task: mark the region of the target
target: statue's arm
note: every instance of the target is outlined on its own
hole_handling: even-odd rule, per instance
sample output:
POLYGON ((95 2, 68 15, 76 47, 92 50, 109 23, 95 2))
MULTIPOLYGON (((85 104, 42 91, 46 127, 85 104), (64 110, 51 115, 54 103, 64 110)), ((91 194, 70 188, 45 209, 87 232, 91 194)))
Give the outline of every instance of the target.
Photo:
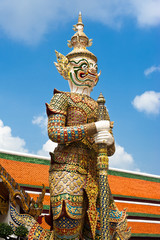
POLYGON ((94 123, 84 124, 85 125, 72 126, 68 126, 70 127, 65 126, 66 117, 64 115, 60 114, 50 114, 48 118, 48 135, 51 141, 52 140, 54 142, 61 143, 61 144, 75 141, 80 140, 86 136, 90 136, 96 133, 96 127, 94 123))
POLYGON ((47 108, 48 120, 48 135, 50 139, 54 142, 60 143, 62 144, 80 140, 86 136, 91 136, 98 132, 97 131, 95 123, 90 123, 82 125, 74 126, 66 126, 67 113, 68 105, 68 99, 65 93, 58 93, 53 96, 53 97, 50 103, 51 104, 46 104, 47 108))

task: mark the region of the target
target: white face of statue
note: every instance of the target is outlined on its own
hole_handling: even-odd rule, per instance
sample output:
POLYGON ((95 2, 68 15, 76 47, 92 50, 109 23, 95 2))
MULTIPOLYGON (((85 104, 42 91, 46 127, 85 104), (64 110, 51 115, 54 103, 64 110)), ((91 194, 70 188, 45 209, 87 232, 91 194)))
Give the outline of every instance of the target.
POLYGON ((97 68, 97 63, 92 59, 88 57, 76 57, 76 58, 69 61, 70 68, 69 75, 70 76, 69 83, 71 90, 71 92, 83 93, 84 94, 90 95, 90 93, 93 89, 93 88, 97 83, 99 79, 99 75, 101 74, 97 74, 98 66, 97 68))

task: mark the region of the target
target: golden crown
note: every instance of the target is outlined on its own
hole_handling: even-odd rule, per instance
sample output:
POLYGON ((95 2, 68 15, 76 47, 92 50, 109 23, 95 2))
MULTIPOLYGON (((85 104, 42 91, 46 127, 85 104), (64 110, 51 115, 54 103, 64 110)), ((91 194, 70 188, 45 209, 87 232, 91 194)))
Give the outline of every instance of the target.
POLYGON ((71 40, 68 40, 68 45, 71 49, 73 46, 73 50, 65 56, 69 59, 69 60, 75 57, 80 56, 84 56, 89 57, 95 61, 97 62, 97 59, 95 55, 91 52, 86 49, 86 47, 90 47, 92 44, 92 39, 89 39, 83 31, 84 27, 84 25, 82 21, 82 17, 81 12, 79 12, 78 23, 75 25, 73 25, 73 30, 77 32, 72 36, 71 40))

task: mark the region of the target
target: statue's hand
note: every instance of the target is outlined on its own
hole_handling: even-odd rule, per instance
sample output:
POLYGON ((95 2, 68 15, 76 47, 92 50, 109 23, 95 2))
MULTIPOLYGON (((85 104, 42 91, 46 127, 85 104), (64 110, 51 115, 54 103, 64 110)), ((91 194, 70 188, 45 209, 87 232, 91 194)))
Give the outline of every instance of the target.
POLYGON ((107 144, 108 146, 112 144, 114 142, 114 138, 113 137, 108 131, 104 130, 101 131, 94 135, 94 139, 96 144, 103 143, 107 144))
POLYGON ((95 122, 97 132, 99 132, 104 130, 109 131, 110 127, 110 121, 106 120, 103 120, 95 122))

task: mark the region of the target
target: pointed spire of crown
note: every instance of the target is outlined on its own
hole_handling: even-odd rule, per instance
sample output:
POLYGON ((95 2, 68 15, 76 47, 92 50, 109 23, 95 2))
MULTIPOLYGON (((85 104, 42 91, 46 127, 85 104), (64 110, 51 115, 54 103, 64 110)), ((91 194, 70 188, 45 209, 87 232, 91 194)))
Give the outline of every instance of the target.
MULTIPOLYGON (((82 34, 84 27, 84 25, 82 21, 82 17, 81 12, 79 12, 78 23, 75 25, 73 25, 73 29, 75 32, 79 32, 80 33, 81 32, 82 34)), ((84 33, 83 34, 87 37, 84 33)))
POLYGON ((85 55, 90 57, 96 61, 98 61, 97 60, 96 56, 86 49, 86 47, 90 47, 92 44, 92 39, 88 39, 88 38, 84 32, 83 33, 84 25, 82 21, 82 17, 81 12, 79 12, 78 23, 75 25, 73 25, 73 29, 76 33, 72 36, 71 40, 68 40, 68 47, 72 48, 73 46, 73 50, 65 56, 69 59, 76 56, 77 55, 85 55))
POLYGON ((83 22, 82 21, 82 16, 81 12, 79 12, 78 23, 76 24, 80 24, 84 26, 83 22))

